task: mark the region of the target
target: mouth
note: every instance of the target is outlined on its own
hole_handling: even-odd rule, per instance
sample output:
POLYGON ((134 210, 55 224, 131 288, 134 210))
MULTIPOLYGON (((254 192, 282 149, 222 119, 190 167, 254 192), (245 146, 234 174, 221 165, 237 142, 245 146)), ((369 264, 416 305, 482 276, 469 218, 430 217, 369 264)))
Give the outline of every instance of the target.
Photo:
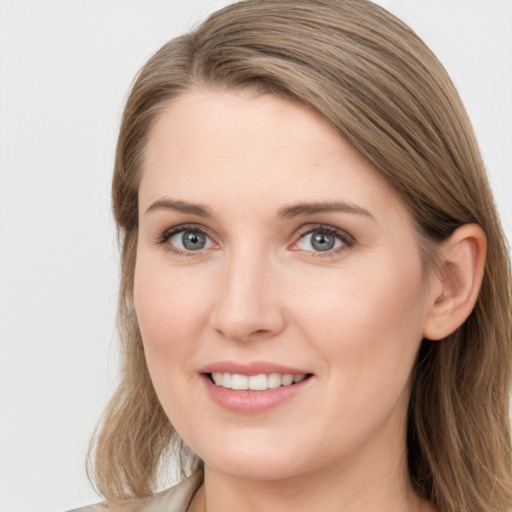
POLYGON ((251 415, 262 414, 286 403, 294 403, 294 397, 307 396, 308 390, 314 386, 315 378, 314 373, 307 373, 301 368, 294 368, 273 363, 260 361, 256 361, 244 364, 230 361, 220 361, 202 368, 200 372, 207 394, 214 403, 224 409, 238 414, 251 415))
POLYGON ((312 374, 300 373, 302 374, 263 373, 255 375, 247 375, 235 373, 221 372, 214 372, 205 374, 215 386, 238 391, 252 390, 250 391, 263 391, 285 387, 290 387, 300 383, 312 376, 312 374))

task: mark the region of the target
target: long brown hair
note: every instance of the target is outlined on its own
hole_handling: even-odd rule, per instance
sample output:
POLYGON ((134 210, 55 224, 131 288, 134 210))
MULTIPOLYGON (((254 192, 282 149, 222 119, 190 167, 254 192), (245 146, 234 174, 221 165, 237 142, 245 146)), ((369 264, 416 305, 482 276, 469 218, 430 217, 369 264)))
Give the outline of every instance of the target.
POLYGON ((467 114, 454 87, 442 65, 412 30, 386 11, 366 0, 243 0, 213 14, 195 30, 166 44, 147 62, 136 79, 126 105, 118 141, 112 192, 122 248, 122 274, 119 305, 119 329, 124 352, 120 386, 106 409, 93 449, 95 456, 93 471, 99 489, 110 504, 141 498, 151 493, 157 481, 159 463, 177 438, 156 397, 149 377, 132 300, 138 217, 137 196, 145 145, 156 116, 177 96, 197 87, 226 90, 253 87, 302 102, 318 112, 379 170, 410 211, 415 224, 426 267, 432 263, 433 248, 462 224, 477 223, 485 230, 488 240, 488 255, 482 287, 474 311, 458 330, 440 342, 423 341, 416 363, 408 419, 407 450, 411 482, 419 494, 431 501, 442 512, 504 512, 512 503, 511 448, 509 430, 508 405, 511 364, 511 289, 508 253, 483 164, 467 114))

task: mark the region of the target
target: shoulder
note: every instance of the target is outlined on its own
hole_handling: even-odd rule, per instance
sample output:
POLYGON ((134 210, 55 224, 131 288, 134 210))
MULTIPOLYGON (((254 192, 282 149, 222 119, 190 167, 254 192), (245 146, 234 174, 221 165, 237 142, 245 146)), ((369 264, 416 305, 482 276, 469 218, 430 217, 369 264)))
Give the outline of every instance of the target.
POLYGON ((120 509, 113 509, 101 503, 72 510, 68 512, 160 512, 164 510, 167 512, 185 512, 194 495, 201 484, 203 479, 203 473, 200 468, 171 488, 155 494, 141 501, 132 504, 128 504, 120 509))

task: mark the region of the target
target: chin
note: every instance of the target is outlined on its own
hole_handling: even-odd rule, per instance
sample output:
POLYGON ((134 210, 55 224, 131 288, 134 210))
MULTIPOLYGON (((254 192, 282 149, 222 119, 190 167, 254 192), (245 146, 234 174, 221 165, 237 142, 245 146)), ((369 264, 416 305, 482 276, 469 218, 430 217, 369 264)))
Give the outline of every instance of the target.
POLYGON ((266 481, 286 479, 298 475, 311 466, 308 462, 310 458, 304 451, 304 444, 296 441, 290 444, 290 434, 271 436, 268 431, 259 436, 257 432, 249 432, 241 428, 239 432, 232 431, 221 439, 212 433, 202 437, 202 442, 197 443, 191 440, 189 445, 192 449, 203 461, 206 468, 237 478, 258 481, 266 481))
POLYGON ((276 449, 274 454, 266 453, 257 453, 246 451, 238 451, 226 450, 221 456, 217 455, 207 458, 204 462, 206 467, 213 470, 230 476, 234 478, 255 481, 276 481, 291 478, 299 475, 304 472, 297 464, 297 455, 296 453, 289 457, 276 449), (210 458, 212 462, 209 463, 210 458))

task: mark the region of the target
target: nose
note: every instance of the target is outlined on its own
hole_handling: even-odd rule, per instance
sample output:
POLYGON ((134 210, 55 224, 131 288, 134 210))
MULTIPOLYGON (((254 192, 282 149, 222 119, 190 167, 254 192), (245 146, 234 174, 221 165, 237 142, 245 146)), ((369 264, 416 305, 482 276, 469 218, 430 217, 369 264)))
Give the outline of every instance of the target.
POLYGON ((280 291, 277 276, 277 269, 272 267, 268 259, 260 255, 246 254, 233 255, 225 264, 218 292, 218 297, 211 316, 210 324, 213 329, 225 337, 235 341, 247 341, 267 339, 279 334, 285 328, 285 319, 280 301, 280 291))

